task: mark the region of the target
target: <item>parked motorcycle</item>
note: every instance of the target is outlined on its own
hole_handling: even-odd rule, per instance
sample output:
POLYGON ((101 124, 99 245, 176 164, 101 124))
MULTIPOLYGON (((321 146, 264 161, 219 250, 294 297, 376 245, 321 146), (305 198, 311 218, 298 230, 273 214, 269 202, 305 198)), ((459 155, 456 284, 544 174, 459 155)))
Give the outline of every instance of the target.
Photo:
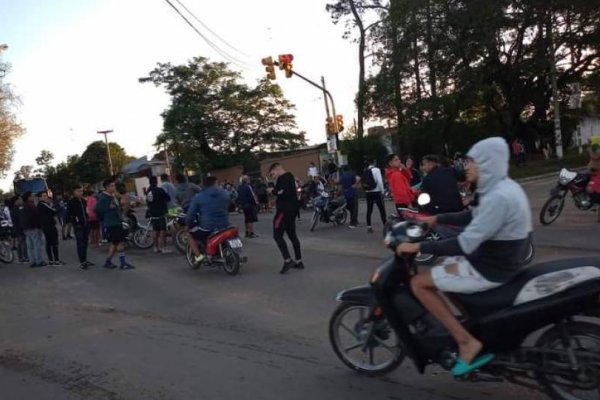
MULTIPOLYGON (((545 391, 552 398, 558 400, 576 400, 597 399, 600 387, 600 258, 573 258, 542 263, 523 270, 513 280, 498 288, 481 293, 446 295, 460 311, 460 319, 466 328, 486 345, 486 350, 496 355, 494 360, 479 370, 457 379, 469 382, 509 382, 545 391)), ((413 253, 394 256, 378 268, 370 279, 370 286, 363 286, 343 291, 336 297, 340 303, 331 317, 329 327, 330 342, 336 354, 344 364, 359 373, 370 376, 379 376, 394 370, 408 357, 420 373, 424 373, 427 365, 436 364, 447 370, 451 370, 457 359, 458 347, 448 332, 420 303, 410 290, 410 280, 418 271, 413 253)), ((429 228, 423 223, 402 222, 395 226, 386 239, 392 251, 400 242, 416 242, 425 240, 429 228)))
POLYGON ((323 191, 314 201, 314 212, 312 218, 310 231, 313 232, 319 222, 326 223, 332 223, 337 226, 344 225, 348 218, 347 202, 344 196, 339 196, 335 199, 331 199, 331 192, 323 191))
MULTIPOLYGON (((188 243, 186 247, 186 257, 188 264, 191 269, 197 269, 201 267, 215 267, 223 269, 227 274, 232 275, 238 274, 242 263, 246 263, 247 259, 243 251, 243 244, 240 238, 237 227, 229 227, 212 234, 207 240, 206 248, 202 243, 198 243, 201 253, 205 254, 204 260, 200 263, 196 263, 194 255, 192 250, 188 243)), ((194 229, 190 231, 194 236, 194 229)))
MULTIPOLYGON (((594 204, 586 190, 586 187, 590 179, 590 173, 580 173, 568 170, 564 168, 560 172, 558 182, 556 186, 550 191, 551 197, 545 203, 540 212, 540 223, 543 225, 548 225, 554 222, 560 215, 564 207, 566 195, 570 192, 574 203, 577 208, 584 211, 592 209, 594 205, 599 206, 599 204, 594 204)), ((600 210, 598 216, 600 219, 600 210)))
POLYGON ((12 241, 12 226, 9 220, 2 220, 0 223, 0 261, 4 263, 12 263, 15 257, 14 255, 12 241))

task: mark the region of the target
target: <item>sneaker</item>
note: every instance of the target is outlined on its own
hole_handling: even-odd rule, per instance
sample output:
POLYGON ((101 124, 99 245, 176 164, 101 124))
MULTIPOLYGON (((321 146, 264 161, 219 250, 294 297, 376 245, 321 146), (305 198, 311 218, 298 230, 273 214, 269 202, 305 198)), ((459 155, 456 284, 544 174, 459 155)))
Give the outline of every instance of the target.
POLYGON ((122 270, 136 269, 134 268, 136 267, 128 263, 126 263, 120 266, 121 271, 122 270))
POLYGON ((247 233, 245 237, 248 238, 252 239, 253 238, 257 238, 260 236, 253 232, 251 233, 247 233))
POLYGON ((85 261, 84 264, 86 264, 87 267, 94 266, 95 266, 95 263, 89 261, 85 261))
POLYGON ((162 253, 162 250, 158 248, 154 248, 153 252, 157 254, 162 253))
POLYGON ((281 270, 280 269, 280 274, 284 274, 288 272, 294 265, 295 263, 291 260, 285 262, 284 263, 281 270))
POLYGON ((351 229, 356 229, 357 227, 358 226, 352 224, 348 226, 350 230, 351 229))
POLYGON ((370 225, 368 228, 367 226, 367 233, 373 233, 373 229, 370 225))
POLYGON ((293 266, 294 269, 298 269, 300 270, 305 269, 305 267, 302 261, 296 261, 293 266))
POLYGON ((59 261, 55 261, 55 265, 58 266, 63 266, 67 264, 67 263, 61 260, 57 260, 59 261))
POLYGON ((195 257, 194 260, 195 264, 198 265, 202 263, 202 262, 205 258, 206 257, 202 254, 199 254, 201 255, 195 257))
POLYGON ((37 265, 39 267, 44 267, 49 265, 45 262, 43 262, 37 265))
POLYGON ((114 269, 118 267, 113 263, 108 261, 102 266, 105 268, 110 269, 114 269))
POLYGON ((48 263, 49 266, 53 266, 58 265, 55 261, 50 260, 48 263))
POLYGON ((80 269, 84 270, 88 269, 88 264, 85 262, 84 262, 80 264, 79 267, 80 269))
POLYGON ((164 248, 159 251, 163 254, 169 254, 173 253, 173 250, 168 248, 164 248))

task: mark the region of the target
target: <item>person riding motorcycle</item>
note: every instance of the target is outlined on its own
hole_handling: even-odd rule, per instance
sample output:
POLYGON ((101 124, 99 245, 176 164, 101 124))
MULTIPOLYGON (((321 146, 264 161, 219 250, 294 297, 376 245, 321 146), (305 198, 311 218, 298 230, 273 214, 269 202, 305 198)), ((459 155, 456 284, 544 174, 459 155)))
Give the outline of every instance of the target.
POLYGON ((229 227, 229 215, 228 208, 230 200, 230 194, 217 186, 217 178, 213 176, 205 178, 204 189, 193 197, 186 215, 186 230, 188 237, 188 242, 194 254, 196 263, 203 262, 204 256, 197 245, 199 241, 205 249, 208 237, 216 231, 229 227))
POLYGON ((465 230, 456 237, 441 240, 416 243, 401 243, 396 250, 398 254, 422 252, 442 256, 456 256, 445 259, 444 264, 418 274, 411 281, 411 287, 414 294, 421 302, 449 331, 459 346, 459 357, 452 371, 453 375, 458 376, 471 372, 490 362, 495 357, 491 353, 482 353, 484 345, 467 331, 455 317, 438 292, 471 293, 481 292, 502 286, 518 274, 527 255, 532 227, 531 209, 526 195, 521 187, 508 177, 509 149, 505 140, 496 136, 476 143, 468 152, 466 167, 467 180, 477 184, 477 199, 472 210, 429 217, 425 220, 431 227, 438 223, 465 226, 465 230))

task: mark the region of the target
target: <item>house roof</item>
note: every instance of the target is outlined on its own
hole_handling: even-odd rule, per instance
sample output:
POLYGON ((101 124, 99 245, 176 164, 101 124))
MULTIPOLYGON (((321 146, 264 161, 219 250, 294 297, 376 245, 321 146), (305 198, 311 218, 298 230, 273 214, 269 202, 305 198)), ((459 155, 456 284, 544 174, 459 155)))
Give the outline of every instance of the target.
POLYGON ((127 164, 122 168, 121 172, 126 175, 136 174, 137 173, 152 167, 156 165, 164 165, 165 163, 164 161, 156 160, 148 160, 146 155, 133 161, 127 164))

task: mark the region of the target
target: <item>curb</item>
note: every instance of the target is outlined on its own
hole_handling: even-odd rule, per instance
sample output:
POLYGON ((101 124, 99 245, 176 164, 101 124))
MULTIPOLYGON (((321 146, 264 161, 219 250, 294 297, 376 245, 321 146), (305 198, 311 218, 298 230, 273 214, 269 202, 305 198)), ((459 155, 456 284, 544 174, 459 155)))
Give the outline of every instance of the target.
MULTIPOLYGON (((533 176, 517 179, 515 180, 519 183, 525 183, 544 179, 553 177, 557 177, 560 172, 559 168, 558 172, 554 172, 533 176)), ((572 169, 572 170, 577 172, 581 172, 585 171, 586 167, 580 167, 572 169)))

